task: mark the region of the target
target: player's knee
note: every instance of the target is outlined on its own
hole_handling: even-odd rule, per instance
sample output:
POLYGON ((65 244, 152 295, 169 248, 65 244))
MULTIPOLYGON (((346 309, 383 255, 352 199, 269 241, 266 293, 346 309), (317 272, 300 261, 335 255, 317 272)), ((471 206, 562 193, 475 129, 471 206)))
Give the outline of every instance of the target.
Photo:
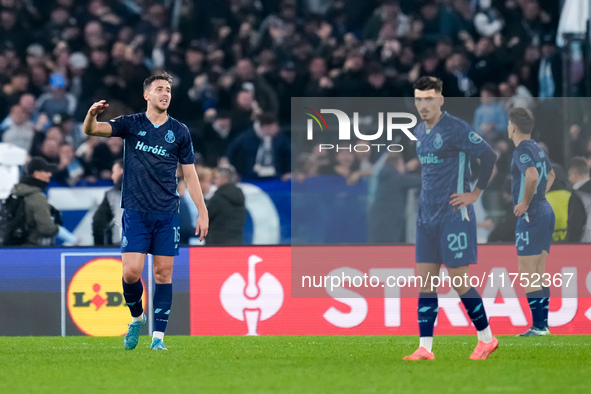
POLYGON ((136 282, 140 279, 141 275, 141 271, 139 268, 135 267, 124 267, 123 270, 123 278, 125 282, 130 284, 136 282))
POLYGON ((172 279, 172 269, 165 268, 161 268, 159 269, 155 269, 154 271, 154 275, 156 283, 164 284, 165 283, 171 283, 172 279))

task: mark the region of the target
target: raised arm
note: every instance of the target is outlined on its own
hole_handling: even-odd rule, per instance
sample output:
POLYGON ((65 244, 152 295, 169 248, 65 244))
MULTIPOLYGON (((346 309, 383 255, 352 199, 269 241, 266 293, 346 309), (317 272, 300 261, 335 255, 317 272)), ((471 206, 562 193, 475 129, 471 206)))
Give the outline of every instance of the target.
POLYGON ((105 111, 105 109, 110 105, 106 103, 106 100, 101 100, 94 103, 90 108, 84 120, 83 125, 83 130, 85 134, 90 136, 109 137, 112 135, 112 127, 110 123, 106 122, 97 122, 97 116, 105 111))

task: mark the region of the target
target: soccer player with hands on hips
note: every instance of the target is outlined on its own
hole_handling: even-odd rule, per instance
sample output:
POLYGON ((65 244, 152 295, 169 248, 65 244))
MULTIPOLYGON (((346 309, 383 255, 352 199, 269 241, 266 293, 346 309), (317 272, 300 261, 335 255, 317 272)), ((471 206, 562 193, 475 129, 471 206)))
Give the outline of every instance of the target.
POLYGON ((469 277, 469 264, 477 263, 476 219, 472 205, 486 187, 494 169, 496 155, 492 149, 466 122, 440 110, 444 103, 442 93, 442 81, 434 77, 421 77, 414 85, 415 106, 423 122, 415 128, 417 154, 422 167, 422 181, 417 221, 415 258, 417 263, 417 273, 421 279, 418 303, 418 319, 420 335, 420 347, 404 360, 430 360, 435 358, 432 348, 433 342, 433 330, 438 311, 437 288, 433 286, 429 278, 440 275, 441 264, 445 264, 453 285, 477 331, 478 343, 470 359, 486 359, 498 346, 498 341, 492 334, 480 294, 464 278, 469 277), (470 191, 470 157, 478 158, 480 162, 479 179, 474 189, 470 191), (461 277, 461 281, 454 281, 455 277, 461 277))
POLYGON ((142 303, 143 287, 141 279, 146 253, 153 254, 155 289, 153 298, 154 314, 154 328, 151 349, 166 350, 163 339, 172 304, 172 276, 174 256, 178 255, 180 238, 179 211, 180 204, 177 190, 176 165, 181 164, 189 192, 199 212, 196 227, 196 234, 201 241, 207 235, 209 224, 208 214, 194 164, 195 160, 190 133, 187 126, 167 114, 171 100, 172 78, 166 73, 147 77, 143 85, 143 95, 147 103, 147 112, 116 117, 108 122, 98 122, 97 118, 108 106, 105 100, 97 101, 90 107, 83 124, 83 130, 87 135, 105 137, 121 137, 124 141, 124 169, 121 204, 123 209, 121 250, 123 270, 123 295, 133 317, 124 340, 124 347, 128 350, 134 349, 138 344, 140 332, 147 320, 142 303))
POLYGON ((545 261, 550 249, 555 223, 555 215, 551 206, 546 198, 546 194, 556 178, 546 151, 530 138, 534 125, 534 118, 532 112, 523 108, 513 108, 509 113, 508 136, 513 142, 515 146, 511 163, 512 195, 514 206, 514 214, 518 217, 515 232, 520 282, 524 285, 533 320, 531 328, 520 336, 541 336, 549 334, 548 319, 550 292, 550 288, 544 285, 545 261))

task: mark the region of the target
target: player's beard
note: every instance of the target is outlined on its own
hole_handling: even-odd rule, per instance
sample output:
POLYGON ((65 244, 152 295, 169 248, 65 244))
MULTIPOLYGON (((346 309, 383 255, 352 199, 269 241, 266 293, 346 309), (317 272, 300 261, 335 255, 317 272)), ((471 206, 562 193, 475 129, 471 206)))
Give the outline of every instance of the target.
POLYGON ((167 104, 162 104, 159 99, 154 106, 153 104, 154 109, 159 112, 167 112, 167 110, 170 104, 170 100, 167 104))

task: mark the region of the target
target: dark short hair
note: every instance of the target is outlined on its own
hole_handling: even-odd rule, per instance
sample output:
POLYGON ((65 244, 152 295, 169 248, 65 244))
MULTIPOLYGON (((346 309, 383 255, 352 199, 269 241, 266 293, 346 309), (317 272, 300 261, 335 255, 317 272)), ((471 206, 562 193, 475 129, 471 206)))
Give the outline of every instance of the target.
POLYGON ((235 184, 239 181, 239 177, 237 172, 235 168, 231 165, 227 164, 222 166, 218 166, 215 170, 219 175, 225 178, 231 183, 235 184))
POLYGON ((264 112, 258 116, 257 119, 259 122, 261 126, 263 126, 278 123, 277 117, 272 113, 268 112, 264 112))
POLYGON ((496 84, 488 82, 488 83, 483 84, 483 85, 480 90, 483 91, 489 92, 492 96, 497 97, 498 95, 498 88, 496 84))
POLYGON ((153 75, 145 79, 143 83, 143 89, 144 91, 148 90, 152 83, 157 80, 163 80, 167 82, 171 85, 171 89, 173 85, 173 80, 171 75, 165 72, 161 72, 163 73, 153 75))
POLYGON ((413 89, 423 91, 434 89, 437 93, 441 93, 442 91, 443 82, 438 78, 430 76, 425 76, 418 79, 413 85, 413 89))
POLYGON ((519 131, 523 134, 531 134, 534 126, 534 118, 533 114, 530 110, 523 108, 518 107, 510 110, 508 116, 511 123, 516 126, 519 131))
POLYGON ((576 157, 575 157, 570 161, 568 167, 568 171, 573 170, 578 174, 583 176, 588 175, 589 175, 590 171, 590 169, 586 159, 584 157, 578 156, 576 157))

